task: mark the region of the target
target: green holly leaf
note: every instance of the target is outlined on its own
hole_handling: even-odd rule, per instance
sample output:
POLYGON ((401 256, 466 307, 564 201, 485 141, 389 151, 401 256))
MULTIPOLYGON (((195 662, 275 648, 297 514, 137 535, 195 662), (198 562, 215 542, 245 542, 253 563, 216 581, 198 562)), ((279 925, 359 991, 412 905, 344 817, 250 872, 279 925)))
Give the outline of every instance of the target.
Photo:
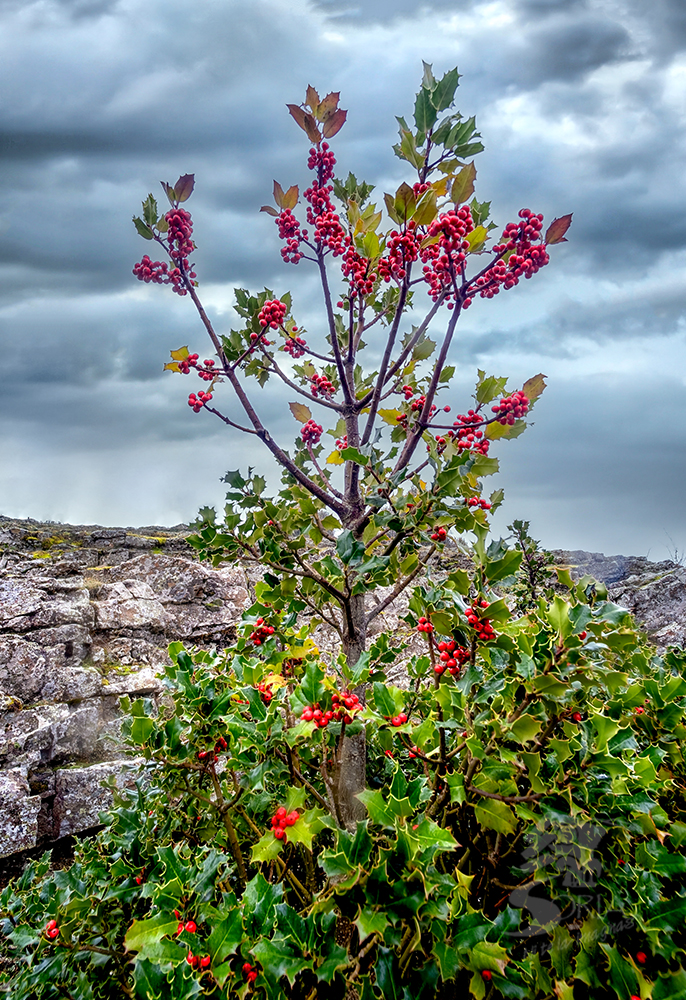
POLYGON ((159 914, 151 918, 142 920, 135 920, 125 935, 124 946, 126 951, 137 952, 142 951, 147 947, 158 942, 165 936, 176 932, 178 920, 166 914, 159 914))
POLYGON ((260 840, 252 847, 252 853, 251 860, 255 863, 259 863, 267 861, 271 861, 280 854, 283 848, 283 841, 277 839, 271 829, 262 836, 260 840))
POLYGON ((506 803, 499 800, 487 798, 479 798, 478 804, 475 805, 475 814, 478 822, 486 828, 495 830, 500 833, 510 834, 515 832, 517 825, 517 820, 510 806, 506 803))

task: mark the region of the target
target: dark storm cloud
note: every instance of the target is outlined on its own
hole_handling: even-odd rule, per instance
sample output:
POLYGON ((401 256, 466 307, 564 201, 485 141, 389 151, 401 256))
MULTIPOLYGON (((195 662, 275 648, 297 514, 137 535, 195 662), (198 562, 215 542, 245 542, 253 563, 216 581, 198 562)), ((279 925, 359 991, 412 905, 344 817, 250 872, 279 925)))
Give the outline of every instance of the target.
MULTIPOLYGON (((137 237, 129 220, 151 189, 163 203, 159 181, 194 171, 198 182, 192 202, 201 290, 222 333, 237 322, 229 307, 233 285, 293 291, 300 321, 319 336, 319 294, 311 271, 282 265, 274 223, 258 209, 271 200, 272 180, 307 186, 306 140, 287 116, 283 103, 300 99, 307 83, 341 91, 351 117, 335 143, 340 172, 351 169, 377 184, 376 198, 406 176, 388 147, 395 139, 394 114, 409 114, 425 58, 439 73, 460 64, 459 107, 480 116, 487 150, 478 160, 480 197, 492 197, 495 218, 502 224, 526 204, 551 216, 575 211, 569 244, 560 248, 550 268, 493 303, 477 303, 465 319, 455 353, 464 370, 497 357, 498 372, 556 369, 530 438, 508 445, 507 476, 515 494, 528 497, 534 476, 581 546, 584 526, 564 504, 584 509, 593 486, 586 465, 608 470, 595 490, 607 503, 613 491, 630 495, 631 435, 612 431, 613 394, 590 362, 581 374, 582 341, 633 359, 616 386, 617 399, 642 362, 637 345, 654 343, 671 352, 664 371, 677 370, 685 304, 681 288, 686 209, 681 51, 686 40, 686 6, 677 0, 520 0, 359 0, 283 0, 170 2, 126 0, 0 0, 0 82, 6 99, 0 112, 3 182, 0 192, 0 510, 66 519, 155 522, 191 517, 226 468, 249 463, 270 467, 247 442, 219 432, 205 414, 192 415, 184 402, 193 380, 160 373, 170 349, 185 344, 202 353, 204 338, 191 304, 164 288, 139 286, 130 272, 134 261, 152 248, 137 237), (577 422, 574 442, 565 438, 567 408, 575 398, 593 417, 577 422), (89 486, 74 491, 73 479, 84 476, 89 486), (577 372, 564 380, 563 357, 577 372)), ((298 429, 280 416, 288 395, 271 385, 255 399, 288 443, 298 429)), ((661 408, 653 406, 642 418, 641 431, 666 461, 661 408)), ((673 434, 686 434, 680 385, 672 382, 673 434)), ((667 481, 672 490, 683 471, 679 449, 667 481)), ((619 521, 635 527, 636 515, 626 508, 619 521)), ((647 396, 660 397, 656 371, 647 396)))

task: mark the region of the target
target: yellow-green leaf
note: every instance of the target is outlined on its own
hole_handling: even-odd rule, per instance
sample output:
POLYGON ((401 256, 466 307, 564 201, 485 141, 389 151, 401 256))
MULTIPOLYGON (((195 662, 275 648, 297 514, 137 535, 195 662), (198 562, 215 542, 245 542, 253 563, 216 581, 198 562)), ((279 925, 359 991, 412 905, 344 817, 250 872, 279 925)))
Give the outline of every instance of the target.
POLYGON ((335 450, 326 458, 326 464, 339 465, 344 464, 344 461, 340 454, 339 450, 335 450))
POLYGON ((288 404, 291 411, 296 420, 301 423, 305 423, 313 417, 310 410, 306 405, 296 402, 292 402, 288 404))

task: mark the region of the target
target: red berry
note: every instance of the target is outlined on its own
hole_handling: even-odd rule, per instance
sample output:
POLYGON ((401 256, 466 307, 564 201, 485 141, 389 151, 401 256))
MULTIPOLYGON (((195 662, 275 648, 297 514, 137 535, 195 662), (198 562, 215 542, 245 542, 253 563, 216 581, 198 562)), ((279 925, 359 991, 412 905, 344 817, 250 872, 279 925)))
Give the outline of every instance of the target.
POLYGON ((210 955, 207 955, 200 958, 200 965, 202 968, 206 968, 210 965, 211 959, 210 955))
POLYGON ((185 930, 189 933, 195 933, 197 929, 196 923, 192 920, 188 920, 185 925, 185 930))
POLYGON ((245 973, 249 973, 252 969, 252 965, 248 962, 245 962, 242 967, 242 971, 245 973))
POLYGON ((581 713, 577 712, 573 712, 572 719, 577 723, 582 721, 582 717, 581 713))
POLYGON ((490 970, 486 969, 484 969, 481 973, 482 978, 486 981, 491 981, 492 978, 492 974, 490 970))
POLYGON ((647 960, 647 956, 645 952, 640 951, 636 953, 636 959, 639 964, 645 964, 647 960))
POLYGON ((644 714, 645 710, 642 706, 638 706, 635 710, 635 714, 639 715, 644 714))

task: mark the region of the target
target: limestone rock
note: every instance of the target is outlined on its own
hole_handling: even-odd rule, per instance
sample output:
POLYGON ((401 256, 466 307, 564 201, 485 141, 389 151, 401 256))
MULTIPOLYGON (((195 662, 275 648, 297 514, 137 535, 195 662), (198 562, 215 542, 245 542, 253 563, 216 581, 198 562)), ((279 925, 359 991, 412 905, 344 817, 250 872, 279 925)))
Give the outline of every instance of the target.
POLYGON ((5 857, 17 852, 33 847, 36 843, 38 828, 38 817, 41 805, 41 797, 32 795, 26 776, 18 769, 0 771, 0 857, 5 857))
POLYGON ((55 795, 53 807, 53 836, 57 838, 66 836, 100 825, 100 813, 109 809, 112 804, 112 791, 101 784, 108 779, 114 779, 116 786, 122 788, 127 785, 133 787, 135 780, 130 769, 120 761, 100 763, 81 768, 64 768, 56 772, 55 785, 55 795))

